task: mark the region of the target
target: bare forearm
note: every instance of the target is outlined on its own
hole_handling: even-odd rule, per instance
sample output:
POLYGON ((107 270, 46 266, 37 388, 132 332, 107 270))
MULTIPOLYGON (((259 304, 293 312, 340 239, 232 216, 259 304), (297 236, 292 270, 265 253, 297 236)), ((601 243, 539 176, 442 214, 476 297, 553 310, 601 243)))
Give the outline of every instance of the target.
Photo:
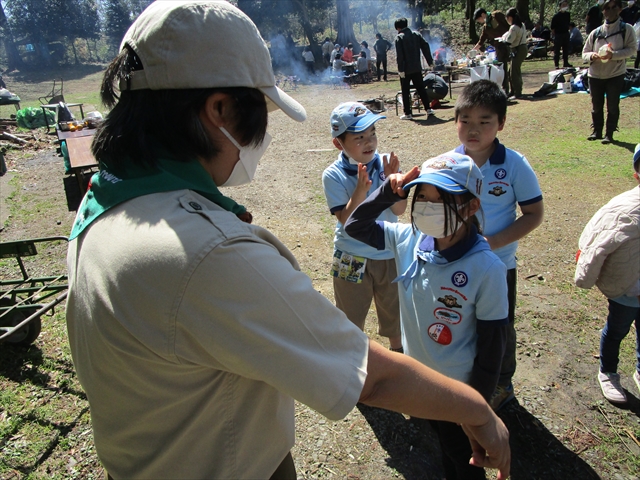
POLYGON ((365 404, 404 413, 412 416, 475 425, 483 425, 491 419, 492 412, 480 394, 471 387, 442 375, 405 355, 390 352, 374 342, 370 342, 370 348, 367 380, 360 401, 365 404))
POLYGON ((361 192, 357 188, 344 209, 336 212, 335 213, 336 218, 344 225, 351 214, 367 197, 367 191, 361 192))
POLYGON ((486 237, 490 247, 494 250, 502 247, 518 240, 524 237, 540 225, 543 219, 543 207, 541 201, 540 205, 536 204, 522 208, 522 214, 515 222, 496 234, 486 237))

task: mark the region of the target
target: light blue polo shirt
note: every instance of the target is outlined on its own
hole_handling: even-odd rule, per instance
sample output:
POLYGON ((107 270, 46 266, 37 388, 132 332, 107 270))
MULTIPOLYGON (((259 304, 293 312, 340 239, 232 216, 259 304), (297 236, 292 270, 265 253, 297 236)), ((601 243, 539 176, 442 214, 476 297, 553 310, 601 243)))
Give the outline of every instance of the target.
MULTIPOLYGON (((542 201, 542 193, 535 173, 525 157, 516 151, 507 148, 496 138, 494 142, 496 146, 495 151, 480 169, 484 177, 483 187, 481 197, 481 210, 476 214, 482 226, 484 235, 490 236, 503 230, 517 220, 517 205, 524 206, 542 201)), ((516 241, 493 251, 504 263, 508 269, 516 269, 516 254, 518 242, 516 241)), ((464 145, 460 145, 453 152, 465 154, 464 145)))
POLYGON ((457 259, 450 261, 438 251, 434 251, 434 238, 423 235, 409 224, 394 224, 377 222, 384 227, 385 245, 395 252, 397 271, 405 278, 399 281, 400 304, 403 344, 406 354, 439 372, 468 384, 477 352, 477 337, 476 328, 478 322, 500 322, 495 325, 506 325, 508 321, 508 308, 506 274, 506 267, 491 250, 487 242, 481 235, 475 234, 446 250, 447 257, 457 259))
MULTIPOLYGON (((328 206, 332 214, 345 208, 357 186, 357 166, 349 164, 342 152, 336 161, 326 168, 321 177, 328 206)), ((393 258, 393 254, 389 249, 379 250, 356 240, 349 236, 344 230, 344 226, 338 221, 335 229, 334 244, 335 248, 349 254, 376 260, 385 260, 393 258)), ((367 196, 381 186, 385 179, 381 156, 376 152, 373 159, 367 166, 367 170, 372 183, 368 191, 367 196)), ((377 219, 382 221, 397 222, 398 218, 390 209, 386 209, 377 219)))

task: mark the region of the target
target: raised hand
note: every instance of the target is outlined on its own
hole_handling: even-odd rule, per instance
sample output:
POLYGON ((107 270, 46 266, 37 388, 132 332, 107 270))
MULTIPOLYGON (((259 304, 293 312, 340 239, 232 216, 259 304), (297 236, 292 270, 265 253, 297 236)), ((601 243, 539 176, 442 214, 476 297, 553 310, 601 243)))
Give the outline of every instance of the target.
POLYGON ((400 196, 400 197, 405 198, 408 196, 408 192, 403 189, 403 186, 418 178, 420 171, 420 167, 414 166, 410 171, 405 174, 400 173, 396 173, 389 176, 391 188, 392 188, 393 192, 400 196))
POLYGON ((384 171, 385 178, 388 178, 392 174, 398 173, 400 165, 397 155, 395 155, 393 151, 388 155, 384 155, 382 160, 384 171))

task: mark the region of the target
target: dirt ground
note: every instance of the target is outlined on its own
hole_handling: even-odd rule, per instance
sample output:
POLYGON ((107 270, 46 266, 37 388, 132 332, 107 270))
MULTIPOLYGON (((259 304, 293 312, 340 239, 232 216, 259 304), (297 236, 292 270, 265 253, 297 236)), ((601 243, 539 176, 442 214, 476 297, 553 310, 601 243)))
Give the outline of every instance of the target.
MULTIPOLYGON (((575 253, 578 237, 586 221, 608 198, 630 187, 599 181, 597 189, 549 176, 535 158, 529 158, 539 177, 544 194, 546 214, 544 224, 520 242, 518 265, 518 368, 514 381, 517 399, 499 413, 510 429, 513 454, 512 479, 639 479, 638 463, 628 459, 640 455, 640 399, 630 376, 632 360, 625 360, 623 382, 632 401, 623 409, 604 402, 596 381, 599 332, 606 316, 604 297, 597 292, 581 292, 572 286, 575 253)), ((271 230, 291 249, 319 292, 332 299, 330 272, 334 221, 328 213, 320 180, 322 172, 336 157, 337 151, 331 146, 328 121, 331 109, 340 102, 378 97, 394 99, 396 90, 383 82, 352 89, 336 89, 328 85, 304 86, 290 93, 307 108, 308 121, 297 125, 279 112, 271 116, 269 131, 274 137, 252 184, 227 191, 254 214, 254 222, 271 230)), ((297 436, 293 454, 300 479, 341 478, 369 480, 390 478, 438 479, 443 477, 436 437, 425 422, 383 410, 359 406, 340 422, 331 422, 301 404, 296 406, 297 436)), ((6 450, 28 434, 17 428, 0 440, 0 454, 8 467, 0 478, 25 478, 30 471, 35 478, 98 478, 102 473, 90 437, 87 401, 76 382, 66 349, 48 345, 46 334, 26 354, 8 346, 0 352, 0 378, 2 389, 18 389, 27 378, 45 400, 49 379, 40 388, 35 370, 48 362, 57 364, 68 386, 57 388, 55 398, 74 413, 65 421, 50 420, 56 433, 30 462, 12 464, 6 450)), ((62 179, 63 167, 51 144, 30 158, 8 153, 9 176, 1 179, 0 221, 2 241, 48 235, 68 235, 75 213, 67 211, 62 179), (9 207, 23 213, 9 215, 9 207), (30 203, 15 206, 23 198, 30 203), (34 215, 22 218, 27 210, 34 215), (46 216, 37 215, 41 207, 46 216)), ((389 102, 386 120, 379 123, 380 150, 397 152, 404 170, 457 145, 451 101, 431 117, 419 114, 414 122, 400 121, 389 102)), ((580 135, 588 135, 589 96, 574 94, 537 102, 526 100, 510 107, 507 127, 500 140, 526 154, 518 145, 531 112, 543 112, 548 102, 560 102, 568 119, 577 119, 580 135)), ((621 128, 638 128, 638 98, 622 103, 621 128)), ((525 93, 533 93, 547 77, 545 67, 525 77, 525 93)), ((629 158, 628 145, 613 145, 603 157, 629 158)), ((62 314, 45 322, 44 329, 64 330, 62 314)), ((367 334, 377 339, 374 309, 367 322, 367 334)), ((0 424, 9 417, 20 413, 0 411, 0 424)))

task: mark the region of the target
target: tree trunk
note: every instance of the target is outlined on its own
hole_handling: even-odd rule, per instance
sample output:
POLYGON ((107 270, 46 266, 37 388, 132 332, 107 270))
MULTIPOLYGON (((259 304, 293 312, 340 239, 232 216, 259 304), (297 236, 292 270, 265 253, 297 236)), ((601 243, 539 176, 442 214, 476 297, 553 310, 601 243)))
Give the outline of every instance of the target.
POLYGON ((474 17, 474 13, 476 8, 476 4, 475 0, 467 0, 466 5, 466 13, 468 20, 468 29, 470 42, 474 43, 478 43, 479 37, 476 31, 476 23, 474 17))
POLYGON ((538 20, 541 25, 544 26, 544 16, 546 4, 546 0, 540 0, 539 19, 540 20, 538 20))
POLYGON ((9 27, 5 13, 1 1, 0 4, 0 32, 2 33, 3 41, 8 59, 8 71, 19 69, 24 66, 23 60, 22 59, 15 44, 12 33, 9 27))
POLYGON ((75 45, 75 39, 71 39, 70 37, 67 37, 70 42, 73 52, 75 60, 75 65, 79 65, 80 63, 77 55, 77 51, 75 45))
POLYGON ((304 32, 307 39, 309 43, 310 47, 315 59, 322 59, 322 53, 321 48, 314 36, 313 29, 310 22, 306 5, 306 0, 293 0, 300 13, 300 21, 304 32))
POLYGON ((353 23, 350 11, 348 0, 336 0, 337 18, 336 24, 337 34, 337 38, 336 42, 342 46, 346 46, 348 43, 352 43, 354 47, 354 53, 359 53, 359 46, 353 28, 353 23))
POLYGON ((530 18, 529 8, 530 6, 530 0, 516 0, 516 8, 523 23, 527 29, 532 29, 533 24, 530 18))

